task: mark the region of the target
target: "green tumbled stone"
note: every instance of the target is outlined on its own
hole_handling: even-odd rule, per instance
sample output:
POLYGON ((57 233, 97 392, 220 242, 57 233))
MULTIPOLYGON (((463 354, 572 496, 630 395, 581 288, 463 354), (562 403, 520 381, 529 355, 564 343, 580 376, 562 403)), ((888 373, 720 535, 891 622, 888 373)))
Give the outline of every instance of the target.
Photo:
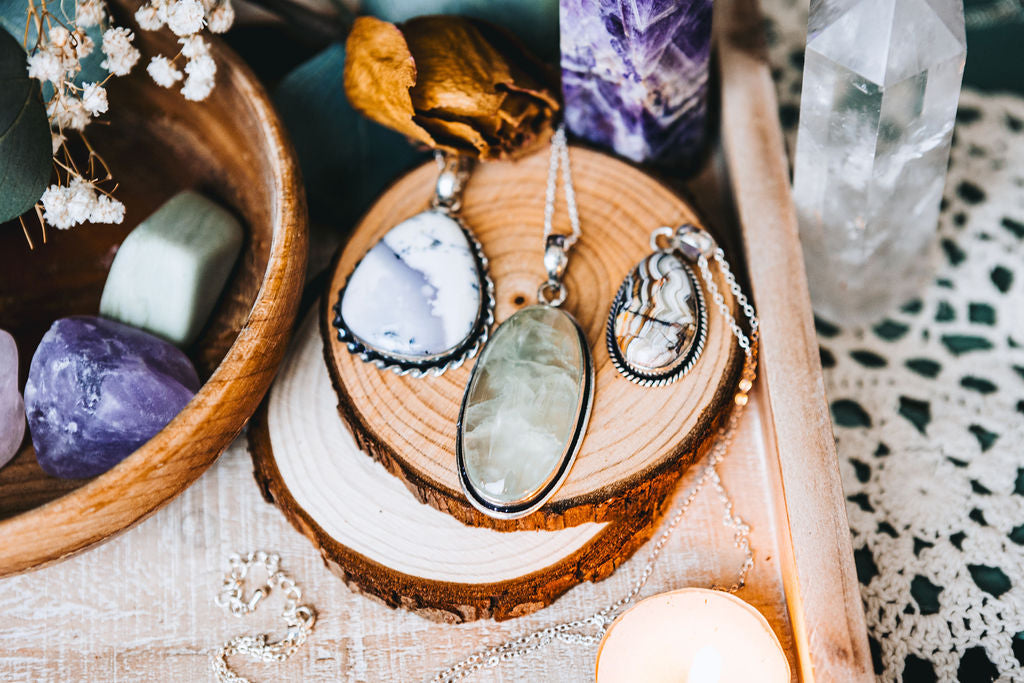
POLYGON ((194 340, 206 322, 217 301, 240 251, 243 236, 241 227, 232 214, 208 199, 192 191, 184 191, 173 197, 132 231, 121 245, 113 261, 99 305, 101 315, 147 331, 180 346, 186 346, 194 340))
POLYGON ((469 485, 482 498, 496 507, 526 504, 544 491, 557 477, 567 457, 571 458, 589 414, 589 364, 585 339, 574 321, 558 309, 536 304, 519 311, 499 326, 481 354, 466 393, 459 437, 464 469, 469 485))

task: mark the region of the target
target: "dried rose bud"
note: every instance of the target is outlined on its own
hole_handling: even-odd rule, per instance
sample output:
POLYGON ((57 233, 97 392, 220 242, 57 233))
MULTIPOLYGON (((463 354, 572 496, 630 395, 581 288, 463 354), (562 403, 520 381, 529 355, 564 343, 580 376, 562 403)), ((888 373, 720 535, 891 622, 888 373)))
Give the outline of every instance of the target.
POLYGON ((453 16, 418 17, 399 26, 371 17, 358 17, 348 38, 345 71, 345 91, 352 106, 367 117, 434 148, 471 155, 481 159, 499 159, 515 155, 547 141, 559 104, 545 67, 526 52, 518 42, 502 30, 483 21, 453 16))

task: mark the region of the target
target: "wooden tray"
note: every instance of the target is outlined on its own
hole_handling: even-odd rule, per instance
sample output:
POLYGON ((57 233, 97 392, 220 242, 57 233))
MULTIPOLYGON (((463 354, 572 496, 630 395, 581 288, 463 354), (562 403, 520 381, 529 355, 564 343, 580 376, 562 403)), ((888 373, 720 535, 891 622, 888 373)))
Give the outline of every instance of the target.
MULTIPOLYGON (((755 0, 723 0, 716 5, 723 135, 712 165, 686 187, 713 224, 732 227, 744 246, 750 285, 762 319, 762 370, 732 451, 720 470, 741 514, 751 524, 756 563, 741 597, 755 605, 769 620, 789 654, 795 680, 870 681, 871 666, 840 481, 796 227, 772 80, 758 38, 762 27, 755 0)), ((426 652, 428 656, 386 658, 387 673, 399 680, 420 678, 475 649, 537 627, 582 616, 625 594, 647 555, 642 547, 638 555, 604 582, 577 587, 548 608, 498 629, 486 622, 461 626, 412 626, 402 612, 394 612, 381 624, 344 624, 342 638, 370 639, 390 652, 426 652)), ((657 565, 656 575, 643 594, 679 587, 731 581, 737 562, 728 533, 721 528, 721 507, 713 497, 702 494, 657 565)), ((561 680, 570 674, 584 678, 587 655, 553 646, 539 655, 487 673, 505 680, 561 680)), ((308 520, 292 518, 292 522, 309 535, 308 520)), ((683 477, 682 488, 692 485, 694 471, 683 477)), ((257 456, 257 470, 266 465, 266 457, 257 456)))
POLYGON ((856 681, 873 679, 862 604, 852 553, 850 534, 799 239, 796 216, 790 194, 789 170, 778 119, 775 89, 762 40, 763 28, 757 0, 730 0, 718 4, 715 16, 720 76, 722 148, 747 262, 747 271, 761 320, 761 366, 756 392, 764 461, 769 474, 768 485, 774 509, 774 533, 778 547, 782 595, 762 596, 783 607, 793 635, 795 674, 803 681, 856 681))

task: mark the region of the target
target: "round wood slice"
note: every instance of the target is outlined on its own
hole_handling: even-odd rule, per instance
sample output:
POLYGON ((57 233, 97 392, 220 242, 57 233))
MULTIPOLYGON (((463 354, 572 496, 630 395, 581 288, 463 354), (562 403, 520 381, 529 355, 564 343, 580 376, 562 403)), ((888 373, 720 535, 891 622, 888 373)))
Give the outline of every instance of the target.
MULTIPOLYGON (((583 235, 572 251, 566 280, 569 294, 562 308, 575 316, 585 331, 596 363, 596 393, 591 420, 582 448, 565 483, 539 511, 518 520, 496 520, 476 510, 464 497, 457 478, 455 448, 457 415, 473 362, 438 377, 403 377, 359 360, 338 339, 331 308, 358 260, 393 226, 428 207, 437 173, 436 165, 426 164, 401 178, 371 208, 337 256, 320 315, 326 357, 342 417, 349 424, 359 446, 409 486, 417 498, 470 524, 502 530, 555 529, 651 512, 671 489, 682 472, 700 457, 716 424, 729 408, 742 365, 742 355, 720 312, 711 310, 706 348, 691 372, 671 386, 649 389, 634 385, 616 372, 605 346, 605 326, 611 302, 624 277, 650 252, 649 236, 656 227, 687 222, 704 225, 690 206, 669 189, 630 165, 589 149, 572 147, 571 161, 583 235)), ((548 156, 546 150, 515 162, 478 164, 465 190, 461 215, 483 246, 494 283, 498 324, 524 305, 535 303, 538 285, 544 280, 542 227, 548 156)), ((556 232, 570 232, 564 199, 560 194, 553 224, 556 232)), ((735 305, 721 278, 717 281, 730 306, 735 305)))
POLYGON ((594 522, 561 530, 508 533, 466 526, 450 516, 418 502, 398 479, 360 452, 334 407, 336 400, 324 361, 315 312, 311 312, 298 332, 292 348, 271 391, 250 425, 249 440, 255 475, 266 498, 277 505, 295 527, 314 542, 329 568, 356 590, 436 620, 458 622, 487 617, 505 619, 535 611, 580 582, 605 578, 651 536, 655 518, 635 516, 628 521, 594 522))

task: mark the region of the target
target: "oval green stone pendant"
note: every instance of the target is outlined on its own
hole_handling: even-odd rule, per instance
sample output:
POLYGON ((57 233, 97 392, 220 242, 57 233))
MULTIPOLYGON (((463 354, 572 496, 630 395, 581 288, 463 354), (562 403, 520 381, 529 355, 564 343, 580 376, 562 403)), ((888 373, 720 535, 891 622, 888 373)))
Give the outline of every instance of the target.
POLYGON ((593 403, 594 367, 583 330, 569 314, 551 306, 539 303, 518 311, 500 325, 484 347, 470 377, 460 411, 456 448, 459 477, 464 492, 475 507, 492 517, 507 518, 523 517, 539 508, 561 485, 568 473, 583 440, 593 403))

